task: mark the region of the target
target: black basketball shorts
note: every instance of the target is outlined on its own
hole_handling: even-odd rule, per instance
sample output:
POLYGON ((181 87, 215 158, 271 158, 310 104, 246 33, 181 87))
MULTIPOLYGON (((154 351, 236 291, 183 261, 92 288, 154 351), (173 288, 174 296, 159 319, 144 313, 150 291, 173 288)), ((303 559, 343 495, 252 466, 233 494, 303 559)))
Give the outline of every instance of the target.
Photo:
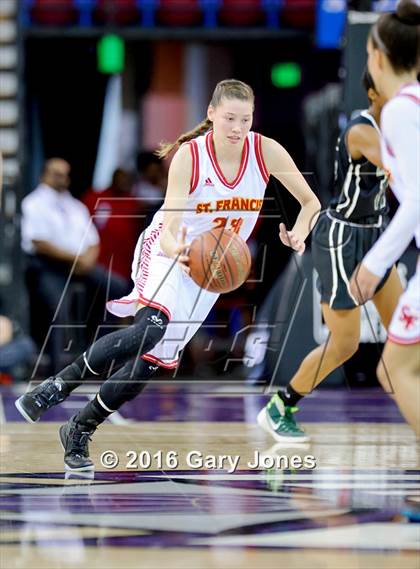
MULTIPOLYGON (((336 219, 328 211, 322 213, 312 234, 312 252, 314 267, 318 274, 317 285, 321 295, 322 302, 326 303, 334 310, 355 308, 357 304, 350 291, 350 279, 355 269, 380 236, 387 225, 383 222, 380 228, 372 224, 358 225, 336 219)), ((382 288, 389 276, 391 269, 389 269, 376 290, 382 288)))

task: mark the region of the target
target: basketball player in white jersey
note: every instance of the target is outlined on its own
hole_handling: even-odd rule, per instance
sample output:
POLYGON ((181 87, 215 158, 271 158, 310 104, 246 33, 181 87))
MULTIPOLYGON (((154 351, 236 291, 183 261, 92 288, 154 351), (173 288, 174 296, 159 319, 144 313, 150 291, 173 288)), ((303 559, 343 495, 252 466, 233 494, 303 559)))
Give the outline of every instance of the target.
MULTIPOLYGON (((365 257, 353 276, 350 289, 361 304, 371 298, 387 269, 399 259, 414 237, 418 248, 420 244, 420 88, 417 78, 419 67, 420 37, 420 4, 403 0, 398 5, 396 13, 383 15, 371 29, 367 45, 369 70, 379 91, 388 101, 383 110, 381 124, 383 138, 382 155, 384 166, 390 171, 392 187, 400 205, 389 226, 365 257)), ((378 377, 386 390, 392 390, 403 415, 420 437, 420 263, 419 259, 416 272, 409 282, 406 290, 401 297, 388 330, 388 338, 378 370, 378 377)))
POLYGON ((46 410, 65 399, 87 377, 97 377, 105 374, 111 365, 123 366, 104 382, 94 400, 60 428, 60 438, 65 451, 65 467, 72 470, 87 470, 95 468, 88 453, 88 439, 102 422, 125 402, 139 394, 144 386, 144 380, 150 377, 159 366, 171 368, 177 366, 179 353, 204 321, 219 295, 197 287, 189 275, 187 243, 200 233, 220 226, 235 232, 247 239, 256 223, 270 174, 277 177, 301 204, 301 210, 291 231, 281 225, 279 236, 282 243, 302 254, 305 248, 305 240, 316 220, 321 205, 285 149, 275 141, 251 132, 254 103, 254 94, 249 86, 237 80, 224 80, 217 85, 208 108, 207 118, 193 130, 179 137, 174 144, 164 145, 159 153, 162 157, 177 149, 170 166, 165 202, 139 240, 132 265, 133 292, 127 297, 108 303, 108 310, 120 316, 134 315, 134 324, 99 339, 69 366, 17 400, 16 405, 23 416, 31 422, 37 421, 46 410))

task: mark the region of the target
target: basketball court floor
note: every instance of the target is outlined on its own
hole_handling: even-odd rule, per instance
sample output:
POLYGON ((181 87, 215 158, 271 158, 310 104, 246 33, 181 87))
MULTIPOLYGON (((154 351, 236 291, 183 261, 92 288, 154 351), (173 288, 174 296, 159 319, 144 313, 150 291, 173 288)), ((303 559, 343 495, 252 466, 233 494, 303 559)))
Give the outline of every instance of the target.
POLYGON ((63 471, 62 452, 57 436, 58 426, 85 404, 90 395, 78 393, 48 413, 42 422, 32 425, 24 422, 14 408, 14 388, 2 388, 0 409, 1 425, 1 562, 1 569, 116 568, 204 568, 389 569, 420 568, 420 531, 418 507, 420 496, 419 457, 414 436, 404 423, 393 401, 379 389, 347 390, 321 390, 303 401, 299 418, 312 437, 312 443, 301 447, 280 446, 256 426, 254 418, 267 397, 258 394, 217 390, 205 394, 176 386, 151 385, 138 399, 127 405, 98 431, 90 447, 96 466, 94 475, 71 477, 63 471), (110 465, 116 454, 120 463, 114 468, 105 468, 110 465))

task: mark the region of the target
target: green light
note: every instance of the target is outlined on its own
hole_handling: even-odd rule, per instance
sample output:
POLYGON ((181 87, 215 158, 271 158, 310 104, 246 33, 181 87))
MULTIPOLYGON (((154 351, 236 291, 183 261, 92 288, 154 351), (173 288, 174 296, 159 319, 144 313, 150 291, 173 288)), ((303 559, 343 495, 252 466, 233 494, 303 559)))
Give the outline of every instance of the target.
POLYGON ((120 73, 124 70, 125 48, 124 40, 118 36, 113 34, 109 34, 102 37, 97 44, 97 55, 98 69, 101 73, 108 74, 115 74, 120 73))
POLYGON ((278 63, 273 65, 271 71, 271 80, 273 85, 278 88, 290 88, 297 87, 301 82, 301 67, 297 63, 290 62, 286 63, 278 63))

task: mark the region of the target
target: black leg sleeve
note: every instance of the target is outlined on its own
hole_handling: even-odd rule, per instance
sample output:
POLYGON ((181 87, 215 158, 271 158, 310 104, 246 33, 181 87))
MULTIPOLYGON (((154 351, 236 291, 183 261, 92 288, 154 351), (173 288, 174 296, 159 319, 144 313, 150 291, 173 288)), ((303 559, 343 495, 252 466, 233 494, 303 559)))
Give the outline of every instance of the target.
POLYGON ((137 313, 131 326, 111 333, 98 339, 85 353, 77 358, 73 363, 57 374, 72 390, 82 383, 84 377, 102 376, 111 364, 118 366, 130 359, 137 358, 153 349, 156 344, 161 340, 165 333, 166 327, 169 321, 164 313, 154 308, 145 307, 137 313))
POLYGON ((78 414, 77 421, 83 424, 95 426, 101 423, 113 412, 117 410, 126 402, 134 398, 143 391, 148 381, 159 367, 148 362, 138 358, 134 358, 128 362, 119 370, 104 382, 94 400, 88 403, 78 414))

